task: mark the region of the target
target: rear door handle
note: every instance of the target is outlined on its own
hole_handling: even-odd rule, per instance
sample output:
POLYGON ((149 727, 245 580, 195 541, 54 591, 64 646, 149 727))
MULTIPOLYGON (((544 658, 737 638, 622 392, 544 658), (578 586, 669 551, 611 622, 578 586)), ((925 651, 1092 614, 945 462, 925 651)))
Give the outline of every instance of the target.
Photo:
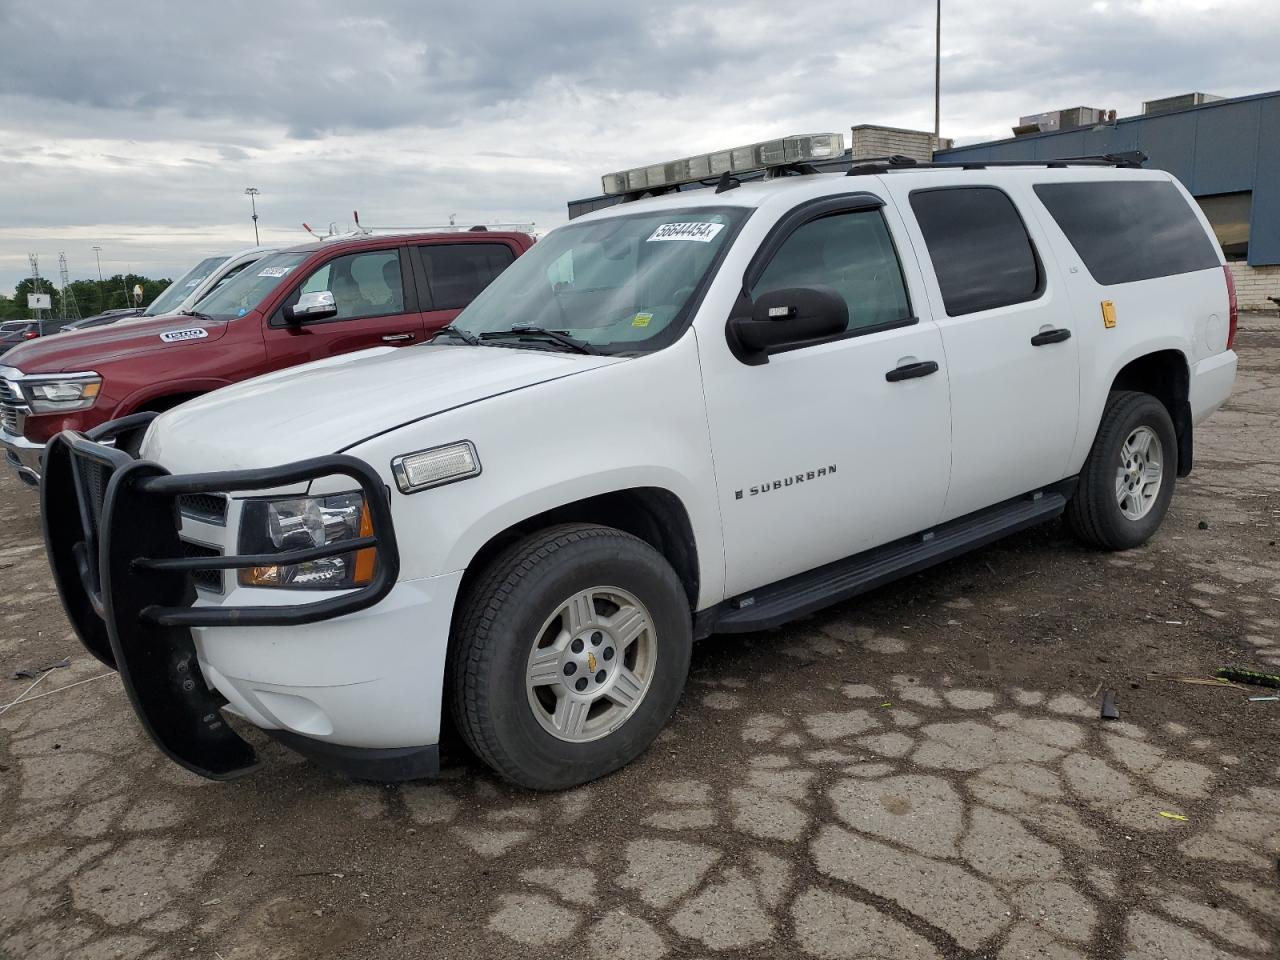
POLYGON ((1033 336, 1030 341, 1033 346, 1040 346, 1062 342, 1068 340, 1071 336, 1071 331, 1064 328, 1060 328, 1043 331, 1033 336))
POLYGON ((397 334, 391 334, 382 336, 382 341, 388 343, 400 342, 412 340, 414 339, 414 333, 399 333, 397 334))
POLYGON ((938 371, 939 367, 938 363, 934 361, 919 361, 897 367, 885 373, 885 379, 890 382, 896 382, 904 380, 928 376, 938 371))

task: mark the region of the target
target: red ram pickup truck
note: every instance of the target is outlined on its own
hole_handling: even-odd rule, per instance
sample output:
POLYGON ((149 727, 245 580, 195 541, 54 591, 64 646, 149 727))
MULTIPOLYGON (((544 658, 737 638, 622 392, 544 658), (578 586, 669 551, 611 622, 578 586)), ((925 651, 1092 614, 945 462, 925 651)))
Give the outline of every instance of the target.
POLYGON ((8 462, 28 484, 38 485, 44 443, 63 428, 85 431, 104 422, 143 410, 163 410, 218 387, 293 365, 372 347, 413 345, 430 338, 535 241, 527 234, 473 229, 467 232, 373 236, 328 240, 271 253, 221 286, 185 313, 24 342, 0 358, 0 440, 8 462))

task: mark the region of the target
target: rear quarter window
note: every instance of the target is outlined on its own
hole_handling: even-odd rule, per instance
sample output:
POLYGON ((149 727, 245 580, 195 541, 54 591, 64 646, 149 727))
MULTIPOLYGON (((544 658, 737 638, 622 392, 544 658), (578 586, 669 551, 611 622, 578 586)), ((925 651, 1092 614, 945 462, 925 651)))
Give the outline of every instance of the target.
POLYGON ((1135 180, 1035 184, 1035 193, 1066 236, 1096 282, 1102 285, 1126 283, 1219 267, 1218 252, 1182 193, 1169 181, 1135 180))

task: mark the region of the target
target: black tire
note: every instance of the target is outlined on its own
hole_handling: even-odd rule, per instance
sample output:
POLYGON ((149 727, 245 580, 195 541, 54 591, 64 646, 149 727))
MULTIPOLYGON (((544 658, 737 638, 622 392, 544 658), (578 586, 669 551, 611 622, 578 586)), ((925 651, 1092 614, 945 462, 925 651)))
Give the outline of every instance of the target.
POLYGON ((1177 471, 1178 445, 1173 423, 1164 404, 1149 394, 1131 391, 1116 391, 1109 395, 1093 446, 1081 472, 1077 489, 1066 510, 1066 519, 1074 535, 1090 546, 1115 551, 1131 549, 1145 543, 1157 530, 1164 518, 1173 494, 1177 471), (1117 471, 1123 463, 1123 447, 1133 431, 1144 425, 1156 434, 1161 446, 1162 462, 1161 482, 1155 501, 1146 515, 1136 520, 1125 516, 1116 497, 1117 471))
POLYGON ((564 789, 594 780, 621 768, 645 751, 668 721, 682 694, 689 668, 692 634, 689 599, 676 573, 662 555, 646 543, 617 529, 592 525, 560 525, 533 534, 503 551, 475 581, 456 617, 447 670, 452 712, 460 734, 477 756, 508 781, 537 790, 564 789), (654 628, 656 656, 648 689, 619 728, 589 742, 568 742, 551 735, 536 718, 526 684, 527 662, 542 625, 573 595, 603 584, 627 591, 646 607, 654 628))

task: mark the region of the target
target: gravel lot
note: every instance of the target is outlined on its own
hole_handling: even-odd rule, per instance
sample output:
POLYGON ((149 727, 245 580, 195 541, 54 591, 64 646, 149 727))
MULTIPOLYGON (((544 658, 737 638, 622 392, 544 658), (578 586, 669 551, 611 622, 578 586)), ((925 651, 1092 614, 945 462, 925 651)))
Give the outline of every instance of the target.
POLYGON ((52 589, 41 546, 34 494, 3 473, 0 503, 0 710, 32 683, 6 678, 15 669, 71 657, 0 718, 0 958, 41 958, 586 957, 1047 958, 1264 958, 1280 953, 1280 702, 1248 702, 1267 692, 1175 683, 1148 675, 1209 676, 1221 664, 1280 670, 1280 321, 1250 314, 1241 325, 1242 374, 1232 403, 1198 435, 1196 472, 1180 486, 1164 529, 1148 547, 1119 556, 1080 549, 1056 526, 1031 532, 771 634, 715 637, 698 646, 682 709, 655 748, 625 772, 564 795, 537 795, 509 788, 460 755, 452 758, 440 782, 392 786, 348 782, 258 737, 264 769, 230 785, 202 781, 163 759, 141 732, 118 681, 77 646, 52 589), (1099 690, 1116 689, 1122 720, 1098 719, 1099 690))

